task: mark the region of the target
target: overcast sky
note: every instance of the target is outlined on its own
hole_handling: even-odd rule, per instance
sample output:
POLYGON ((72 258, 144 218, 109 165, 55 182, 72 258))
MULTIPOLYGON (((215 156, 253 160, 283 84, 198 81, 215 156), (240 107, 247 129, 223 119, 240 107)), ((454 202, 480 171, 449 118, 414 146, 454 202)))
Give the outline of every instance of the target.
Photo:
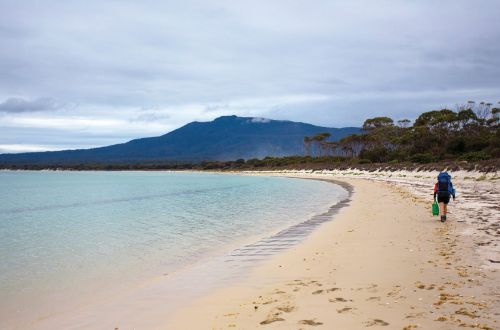
POLYGON ((133 138, 160 135, 194 120, 207 121, 228 114, 293 120, 334 127, 359 126, 367 118, 379 115, 413 119, 418 113, 473 100, 497 103, 500 99, 500 0, 402 1, 316 1, 270 0, 234 1, 104 1, 0 0, 0 152, 51 150, 99 146, 126 141, 133 138))

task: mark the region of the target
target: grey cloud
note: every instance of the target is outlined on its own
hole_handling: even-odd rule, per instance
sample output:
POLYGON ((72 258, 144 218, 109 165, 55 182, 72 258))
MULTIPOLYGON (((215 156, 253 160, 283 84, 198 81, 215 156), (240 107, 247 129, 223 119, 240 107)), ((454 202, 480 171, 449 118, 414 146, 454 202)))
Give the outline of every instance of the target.
POLYGON ((268 118, 254 117, 249 121, 252 123, 268 123, 271 121, 268 118))
MULTIPOLYGON (((419 112, 472 99, 498 103, 500 87, 500 2, 493 0, 467 0, 375 1, 363 0, 341 1, 326 0, 310 1, 220 0, 207 2, 194 0, 178 1, 104 1, 90 0, 83 2, 47 0, 42 2, 34 0, 16 1, 0 0, 0 102, 18 94, 26 98, 12 105, 12 101, 2 103, 0 110, 5 116, 28 115, 38 109, 55 110, 50 101, 37 105, 37 96, 46 95, 79 106, 63 114, 94 119, 116 119, 140 122, 144 128, 157 122, 180 125, 192 120, 209 119, 222 114, 232 114, 302 121, 331 126, 358 125, 367 117, 380 114, 398 117, 413 117, 419 112), (317 94, 331 96, 329 100, 252 106, 251 102, 241 105, 233 100, 271 99, 294 94, 317 94), (160 110, 142 111, 153 106, 160 110)), ((5 133, 0 132, 0 145, 6 138, 5 133)), ((109 142, 103 137, 102 144, 109 142)))
POLYGON ((40 98, 33 100, 28 100, 21 98, 9 98, 0 104, 0 112, 15 113, 33 112, 42 111, 50 111, 59 109, 63 106, 57 103, 54 99, 50 98, 40 98))
POLYGON ((171 118, 171 116, 167 114, 156 113, 152 112, 154 113, 143 113, 135 117, 130 121, 135 122, 154 122, 167 120, 171 118))
POLYGON ((215 112, 226 111, 230 110, 230 108, 229 104, 218 104, 214 103, 216 104, 211 104, 205 105, 204 111, 209 113, 210 112, 215 112))

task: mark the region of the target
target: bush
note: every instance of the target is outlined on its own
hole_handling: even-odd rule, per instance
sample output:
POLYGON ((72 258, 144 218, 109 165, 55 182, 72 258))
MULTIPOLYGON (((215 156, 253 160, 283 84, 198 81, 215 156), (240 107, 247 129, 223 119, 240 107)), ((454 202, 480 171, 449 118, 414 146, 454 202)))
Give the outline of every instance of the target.
POLYGON ((362 159, 369 159, 371 162, 378 163, 386 162, 389 154, 389 150, 386 148, 382 146, 377 146, 371 149, 364 149, 360 152, 359 157, 362 159))
POLYGON ((426 153, 418 153, 411 156, 410 155, 410 159, 412 162, 419 163, 429 163, 433 161, 434 160, 434 156, 432 154, 426 153))
POLYGON ((369 159, 360 159, 359 162, 359 164, 369 164, 373 162, 369 159))
POLYGON ((475 152, 470 152, 465 154, 460 157, 461 160, 471 161, 486 160, 491 158, 491 156, 484 151, 479 151, 475 152))
POLYGON ((466 143, 464 138, 460 137, 456 138, 455 138, 449 141, 447 147, 447 151, 452 153, 455 154, 459 154, 464 152, 466 147, 466 143))

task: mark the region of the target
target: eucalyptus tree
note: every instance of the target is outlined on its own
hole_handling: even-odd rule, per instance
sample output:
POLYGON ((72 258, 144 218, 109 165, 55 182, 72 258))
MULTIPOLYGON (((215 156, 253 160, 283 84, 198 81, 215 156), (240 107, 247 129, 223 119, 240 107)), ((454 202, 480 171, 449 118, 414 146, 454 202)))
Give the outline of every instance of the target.
POLYGON ((305 156, 310 156, 310 150, 311 146, 312 138, 308 136, 305 136, 303 139, 304 146, 305 156))
POLYGON ((313 136, 312 139, 312 140, 316 146, 317 152, 318 150, 319 157, 322 157, 323 153, 325 150, 325 146, 324 142, 331 136, 331 133, 325 132, 321 133, 319 133, 313 136))

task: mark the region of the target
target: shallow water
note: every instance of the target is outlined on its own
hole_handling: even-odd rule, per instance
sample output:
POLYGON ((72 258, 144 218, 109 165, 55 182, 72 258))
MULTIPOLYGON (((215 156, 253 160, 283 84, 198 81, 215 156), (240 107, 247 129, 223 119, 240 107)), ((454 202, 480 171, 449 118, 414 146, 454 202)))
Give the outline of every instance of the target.
MULTIPOLYGON (((243 242, 290 227, 297 233, 308 233, 295 225, 327 211, 331 205, 346 197, 346 190, 326 182, 281 178, 195 173, 147 172, 18 172, 0 171, 0 297, 0 329, 22 328, 36 321, 91 304, 95 301, 136 289, 141 283, 224 253, 228 253, 228 261, 252 248, 252 244, 241 246, 243 242)), ((253 244, 261 249, 263 244, 253 244)))

